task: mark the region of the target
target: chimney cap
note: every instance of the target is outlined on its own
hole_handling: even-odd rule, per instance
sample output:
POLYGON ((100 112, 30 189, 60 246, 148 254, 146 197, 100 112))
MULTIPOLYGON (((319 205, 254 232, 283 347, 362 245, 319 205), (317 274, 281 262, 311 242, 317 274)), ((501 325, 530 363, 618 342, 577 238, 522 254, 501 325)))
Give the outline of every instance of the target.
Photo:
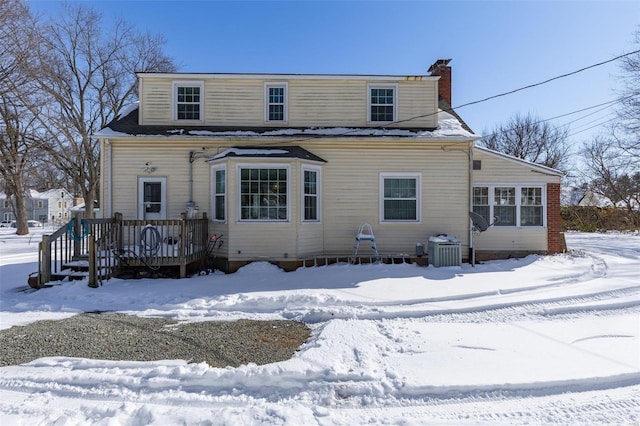
POLYGON ((439 59, 437 60, 429 67, 428 72, 431 73, 437 69, 439 67, 448 65, 452 59, 450 58, 448 59, 439 59))

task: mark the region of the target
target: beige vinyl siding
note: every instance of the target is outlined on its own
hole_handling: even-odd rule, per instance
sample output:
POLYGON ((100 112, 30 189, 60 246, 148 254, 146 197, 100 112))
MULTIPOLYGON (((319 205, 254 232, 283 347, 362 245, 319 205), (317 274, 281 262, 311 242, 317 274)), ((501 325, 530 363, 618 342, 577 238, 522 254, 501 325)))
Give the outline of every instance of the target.
POLYGON ((475 236, 474 244, 476 251, 547 251, 547 227, 535 228, 522 227, 518 228, 505 228, 493 227, 480 234, 475 236))
POLYGON ((298 253, 299 257, 311 256, 320 254, 324 252, 324 229, 325 225, 322 223, 304 223, 299 226, 298 235, 298 253))
POLYGON ((398 119, 401 123, 397 127, 432 128, 437 127, 437 113, 437 87, 436 82, 416 81, 405 81, 399 83, 399 93, 398 97, 399 101, 399 108, 398 119), (412 119, 419 116, 420 118, 412 119))
POLYGON ((262 80, 249 80, 245 79, 239 80, 216 79, 205 81, 205 121, 204 125, 213 126, 264 126, 264 88, 262 80))
POLYGON ((140 124, 147 125, 167 125, 172 123, 172 116, 173 110, 172 81, 167 79, 141 79, 140 85, 142 84, 140 106, 141 110, 140 117, 140 124))
POLYGON ((493 156, 478 150, 474 150, 474 160, 481 160, 481 170, 473 170, 474 182, 484 183, 491 182, 502 184, 506 184, 510 183, 515 185, 522 184, 535 184, 560 183, 560 177, 542 173, 524 163, 508 160, 493 156))
POLYGON ((353 145, 339 149, 320 147, 305 147, 328 161, 323 167, 323 200, 324 252, 329 254, 350 252, 355 242, 355 237, 360 223, 365 222, 372 224, 380 252, 388 253, 414 253, 416 242, 425 243, 429 235, 444 233, 458 237, 464 245, 468 245, 468 159, 464 151, 443 152, 438 144, 436 149, 415 149, 399 143, 397 149, 379 148, 369 148, 364 151, 353 145), (422 219, 420 223, 380 223, 380 172, 418 172, 422 174, 422 219))
MULTIPOLYGON (((174 125, 187 126, 194 125, 215 126, 260 127, 265 125, 264 115, 265 111, 264 82, 288 82, 287 96, 289 119, 286 123, 269 122, 268 126, 301 127, 364 127, 372 125, 367 120, 367 86, 368 80, 338 79, 304 79, 278 80, 277 76, 272 79, 183 79, 178 75, 175 81, 184 81, 204 82, 204 93, 203 100, 204 122, 190 122, 173 121, 173 80, 165 78, 142 78, 140 124, 149 125, 174 125)), ((385 127, 422 127, 433 128, 437 126, 437 81, 432 79, 418 80, 388 81, 398 84, 397 108, 399 124, 388 125, 385 127), (421 117, 414 120, 406 121, 415 117, 421 117)), ((375 83, 385 84, 385 80, 376 80, 375 83)))
MULTIPOLYGON (((167 219, 175 219, 180 218, 180 214, 186 211, 186 204, 189 200, 189 150, 200 150, 201 147, 187 146, 171 141, 166 141, 151 143, 151 141, 137 141, 128 143, 123 141, 112 142, 113 186, 113 195, 112 213, 117 212, 122 213, 125 219, 136 219, 138 214, 138 187, 137 183, 139 177, 167 177, 167 219), (157 170, 150 174, 141 171, 146 162, 150 162, 157 170)), ((199 213, 209 213, 209 196, 210 186, 209 169, 202 164, 194 162, 193 175, 193 199, 199 207, 199 213)))
MULTIPOLYGON (((481 160, 481 170, 474 170, 474 186, 486 186, 490 185, 499 186, 542 186, 543 196, 546 201, 546 183, 560 183, 560 176, 543 173, 528 164, 502 158, 476 150, 474 154, 474 160, 481 160)), ((477 237, 474 244, 477 251, 547 251, 547 227, 503 227, 495 226, 490 228, 477 237)))
POLYGON ((366 81, 334 80, 325 81, 317 80, 295 80, 289 82, 289 126, 298 126, 366 126, 366 81))
MULTIPOLYGON (((211 222, 210 233, 225 234, 224 252, 228 252, 230 260, 252 260, 268 258, 275 260, 294 259, 315 254, 348 254, 352 251, 358 226, 363 222, 369 222, 373 227, 381 253, 414 253, 417 241, 425 244, 430 235, 444 233, 459 238, 464 246, 463 255, 467 257, 468 237, 468 158, 464 147, 469 144, 460 144, 458 150, 444 151, 440 142, 392 139, 366 141, 345 138, 328 140, 322 139, 299 143, 302 147, 326 160, 322 167, 321 222, 303 223, 300 216, 301 200, 301 172, 303 161, 296 159, 225 159, 227 186, 227 220, 223 223, 211 222), (238 222, 237 163, 267 164, 271 162, 290 165, 289 222, 238 222), (380 174, 384 173, 421 173, 421 221, 406 223, 380 223, 380 174)), ((137 177, 167 177, 167 219, 179 218, 189 200, 189 150, 201 151, 202 146, 208 147, 207 153, 215 153, 219 148, 234 145, 254 145, 256 140, 212 141, 187 141, 176 138, 158 139, 145 138, 112 141, 113 187, 113 212, 121 212, 126 219, 137 218, 138 206, 137 177), (157 168, 153 174, 141 171, 147 161, 157 168)), ((193 200, 199 207, 200 214, 206 212, 210 217, 211 165, 201 158, 193 163, 193 200)), ((362 245, 363 254, 370 249, 362 245)))

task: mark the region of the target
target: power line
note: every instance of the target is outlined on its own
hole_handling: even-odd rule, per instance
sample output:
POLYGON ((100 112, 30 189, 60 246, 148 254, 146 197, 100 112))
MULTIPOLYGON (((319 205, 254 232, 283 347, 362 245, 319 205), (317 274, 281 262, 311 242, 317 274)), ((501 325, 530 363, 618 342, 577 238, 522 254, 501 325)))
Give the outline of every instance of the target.
POLYGON ((480 100, 467 103, 456 107, 457 109, 464 107, 484 102, 500 97, 506 96, 517 92, 535 87, 563 78, 574 75, 579 73, 620 59, 624 57, 632 55, 640 52, 640 50, 636 50, 613 58, 608 60, 604 61, 579 69, 575 71, 564 74, 545 80, 541 82, 532 84, 516 89, 496 95, 491 96, 480 100))

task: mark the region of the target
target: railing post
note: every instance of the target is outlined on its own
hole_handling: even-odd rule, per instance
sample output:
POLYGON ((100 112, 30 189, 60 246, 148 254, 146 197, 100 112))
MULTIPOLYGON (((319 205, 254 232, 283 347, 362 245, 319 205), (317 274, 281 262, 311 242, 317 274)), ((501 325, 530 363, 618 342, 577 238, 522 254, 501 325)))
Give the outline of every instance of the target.
POLYGON ((206 212, 203 212, 202 218, 201 231, 202 232, 201 241, 200 255, 206 255, 205 251, 207 250, 207 246, 208 242, 209 234, 208 228, 209 224, 208 217, 206 212))
POLYGON ((116 230, 116 234, 115 236, 117 244, 117 249, 119 250, 123 250, 124 246, 123 237, 123 215, 117 212, 114 214, 114 218, 116 230))
MULTIPOLYGON (((82 234, 81 212, 76 212, 74 215, 73 225, 74 227, 74 232, 77 237, 81 236, 82 234)), ((82 240, 77 241, 73 238, 73 258, 76 259, 80 256, 81 252, 82 240)))
POLYGON ((88 283, 89 287, 96 288, 98 287, 97 276, 97 271, 98 263, 96 258, 96 254, 95 241, 92 235, 88 235, 88 245, 89 267, 89 278, 88 283))
POLYGON ((40 265, 39 282, 39 286, 42 286, 50 281, 51 281, 51 248, 49 242, 49 235, 43 235, 41 242, 39 244, 40 259, 39 260, 40 265))
POLYGON ((186 278, 186 251, 187 253, 186 247, 188 243, 188 239, 186 223, 186 214, 182 214, 182 219, 180 223, 181 230, 180 231, 181 238, 180 253, 180 278, 186 278))

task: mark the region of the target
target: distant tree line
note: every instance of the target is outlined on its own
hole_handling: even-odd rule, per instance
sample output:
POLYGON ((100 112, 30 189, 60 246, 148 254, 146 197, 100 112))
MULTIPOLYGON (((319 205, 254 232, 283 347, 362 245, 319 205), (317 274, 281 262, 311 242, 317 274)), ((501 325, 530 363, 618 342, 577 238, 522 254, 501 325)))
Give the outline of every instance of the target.
POLYGON ((55 187, 65 188, 84 198, 87 216, 92 216, 94 201, 98 198, 100 154, 98 140, 92 135, 117 116, 124 106, 137 100, 137 85, 135 72, 171 72, 176 70, 175 62, 162 51, 166 40, 161 36, 139 31, 123 20, 107 22, 93 9, 84 5, 64 5, 59 15, 42 20, 33 15, 24 0, 0 0, 0 188, 11 201, 16 218, 18 235, 28 233, 25 197, 27 188, 45 189, 55 187))

